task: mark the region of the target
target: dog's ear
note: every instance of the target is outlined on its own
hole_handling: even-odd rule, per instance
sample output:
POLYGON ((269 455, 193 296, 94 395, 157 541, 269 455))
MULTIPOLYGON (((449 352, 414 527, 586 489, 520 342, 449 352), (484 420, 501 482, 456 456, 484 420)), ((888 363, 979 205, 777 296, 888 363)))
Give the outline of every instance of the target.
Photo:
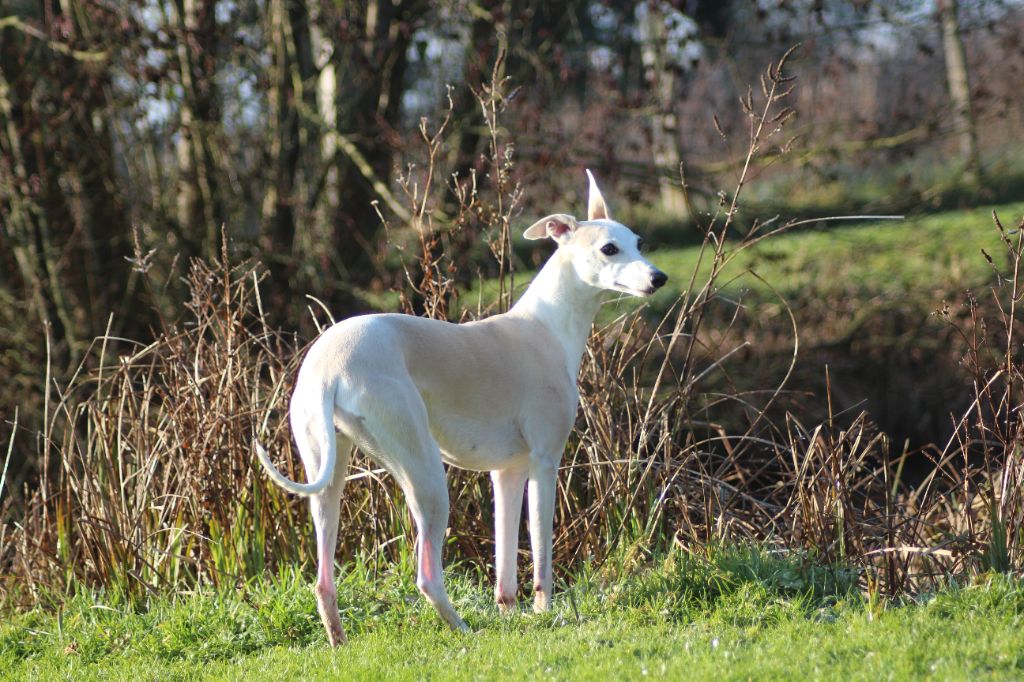
POLYGON ((588 168, 586 171, 589 181, 588 220, 594 220, 603 219, 610 220, 610 216, 603 196, 600 191, 593 175, 588 168))
POLYGON ((560 244, 566 242, 571 236, 578 224, 574 217, 566 214, 553 214, 539 220, 524 232, 525 239, 535 240, 550 237, 560 244))

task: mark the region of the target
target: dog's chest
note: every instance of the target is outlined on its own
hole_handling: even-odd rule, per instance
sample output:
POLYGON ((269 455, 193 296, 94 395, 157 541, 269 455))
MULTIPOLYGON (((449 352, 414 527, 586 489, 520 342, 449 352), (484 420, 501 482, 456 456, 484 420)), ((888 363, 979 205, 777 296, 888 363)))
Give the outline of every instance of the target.
POLYGON ((517 425, 510 419, 493 418, 488 420, 442 412, 430 413, 430 430, 442 451, 445 461, 461 468, 483 471, 505 468, 516 460, 528 457, 528 448, 517 425))

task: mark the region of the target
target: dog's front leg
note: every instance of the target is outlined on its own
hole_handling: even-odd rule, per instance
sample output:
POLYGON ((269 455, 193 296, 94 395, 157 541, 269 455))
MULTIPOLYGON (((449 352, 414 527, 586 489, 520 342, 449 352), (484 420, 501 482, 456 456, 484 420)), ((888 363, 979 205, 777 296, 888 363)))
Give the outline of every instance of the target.
POLYGON ((511 609, 516 605, 517 585, 517 561, 520 521, 524 489, 528 474, 528 469, 517 469, 493 471, 491 475, 494 493, 495 511, 495 600, 502 612, 511 609))
POLYGON ((552 542, 554 505, 557 479, 558 459, 547 455, 535 456, 531 454, 528 488, 529 520, 534 566, 534 611, 539 613, 547 610, 551 607, 552 584, 552 542))

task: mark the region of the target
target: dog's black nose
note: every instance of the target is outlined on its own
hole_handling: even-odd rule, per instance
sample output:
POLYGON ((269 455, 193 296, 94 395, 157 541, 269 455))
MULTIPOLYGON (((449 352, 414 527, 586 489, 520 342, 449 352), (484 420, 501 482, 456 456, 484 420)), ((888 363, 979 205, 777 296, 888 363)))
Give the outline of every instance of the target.
POLYGON ((652 285, 656 288, 660 288, 667 282, 668 276, 664 272, 660 271, 655 271, 651 278, 652 285))

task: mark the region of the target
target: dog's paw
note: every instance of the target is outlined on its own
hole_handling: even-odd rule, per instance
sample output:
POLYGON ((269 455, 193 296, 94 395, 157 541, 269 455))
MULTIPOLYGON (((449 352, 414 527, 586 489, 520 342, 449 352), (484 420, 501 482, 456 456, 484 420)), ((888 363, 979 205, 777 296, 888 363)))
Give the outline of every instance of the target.
POLYGON ((515 594, 511 595, 496 595, 495 601, 499 611, 502 614, 510 614, 516 612, 518 609, 518 604, 515 594))

